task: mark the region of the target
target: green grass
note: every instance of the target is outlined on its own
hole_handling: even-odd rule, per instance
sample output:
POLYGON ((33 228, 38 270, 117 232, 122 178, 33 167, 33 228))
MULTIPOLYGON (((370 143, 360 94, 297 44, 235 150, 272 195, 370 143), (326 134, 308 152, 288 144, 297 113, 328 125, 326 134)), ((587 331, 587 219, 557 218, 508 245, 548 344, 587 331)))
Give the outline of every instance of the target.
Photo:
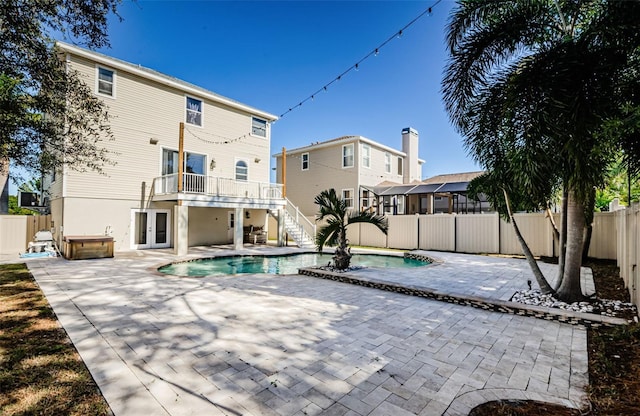
POLYGON ((69 340, 65 331, 59 326, 56 316, 24 264, 0 265, 0 393, 0 415, 110 415, 111 411, 77 352, 69 340))

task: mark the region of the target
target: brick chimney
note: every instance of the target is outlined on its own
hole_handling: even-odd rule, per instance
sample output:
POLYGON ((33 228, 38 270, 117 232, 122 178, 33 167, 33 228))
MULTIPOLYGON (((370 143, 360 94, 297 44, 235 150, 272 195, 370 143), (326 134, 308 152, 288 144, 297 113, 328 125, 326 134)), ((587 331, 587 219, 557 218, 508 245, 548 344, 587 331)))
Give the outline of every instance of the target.
POLYGON ((419 136, 417 130, 410 127, 402 129, 402 150, 406 155, 404 162, 403 177, 403 183, 409 183, 415 180, 421 180, 421 175, 420 166, 418 162, 418 144, 419 136))

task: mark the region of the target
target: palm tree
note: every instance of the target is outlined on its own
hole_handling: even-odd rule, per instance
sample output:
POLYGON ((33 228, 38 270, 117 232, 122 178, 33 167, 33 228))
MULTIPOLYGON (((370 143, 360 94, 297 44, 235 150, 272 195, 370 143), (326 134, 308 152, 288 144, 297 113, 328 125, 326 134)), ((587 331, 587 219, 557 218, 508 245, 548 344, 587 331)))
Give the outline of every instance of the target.
POLYGON ((346 236, 346 230, 348 225, 356 223, 366 223, 373 224, 386 235, 388 231, 388 223, 386 218, 371 212, 363 211, 359 212, 350 210, 345 200, 338 197, 335 189, 331 189, 323 191, 315 197, 315 202, 319 207, 319 212, 316 217, 318 221, 326 220, 326 224, 319 229, 316 235, 316 243, 317 249, 320 253, 325 245, 333 246, 337 246, 333 259, 335 268, 339 270, 344 270, 350 266, 351 255, 346 236))
POLYGON ((448 29, 448 43, 451 57, 446 69, 443 84, 444 100, 451 119, 464 137, 465 144, 477 161, 489 171, 505 164, 495 161, 503 156, 502 148, 510 149, 506 162, 510 164, 521 194, 548 195, 559 183, 565 196, 560 251, 564 266, 559 268, 558 297, 568 302, 582 299, 580 280, 586 209, 594 188, 603 183, 605 170, 622 144, 618 138, 601 134, 607 120, 621 118, 621 105, 631 94, 624 76, 632 65, 639 43, 640 2, 535 0, 462 0, 453 12, 448 29))
POLYGON ((520 230, 513 214, 512 203, 516 209, 529 211, 538 210, 544 205, 547 206, 547 201, 532 203, 532 199, 526 197, 519 192, 521 188, 514 186, 515 182, 513 178, 509 179, 505 178, 505 175, 509 175, 508 170, 495 169, 475 178, 469 184, 468 196, 476 199, 481 192, 485 195, 502 218, 512 224, 516 237, 521 246, 526 259, 532 270, 534 276, 543 294, 548 294, 555 295, 555 291, 550 285, 538 265, 533 255, 520 230))

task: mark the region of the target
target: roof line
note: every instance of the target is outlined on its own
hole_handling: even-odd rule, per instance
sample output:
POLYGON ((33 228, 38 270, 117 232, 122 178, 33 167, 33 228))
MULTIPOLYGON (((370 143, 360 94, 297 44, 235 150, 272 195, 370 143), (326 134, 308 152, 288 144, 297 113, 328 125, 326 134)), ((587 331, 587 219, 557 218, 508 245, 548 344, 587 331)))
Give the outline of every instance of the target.
POLYGON ((216 102, 252 114, 266 118, 270 121, 274 121, 279 118, 274 115, 212 92, 203 88, 171 76, 115 58, 93 51, 79 47, 60 41, 56 41, 56 45, 60 47, 63 51, 86 58, 141 77, 155 81, 160 83, 216 102))
MULTIPOLYGON (((380 148, 390 153, 393 153, 398 156, 406 156, 406 153, 372 140, 363 136, 351 135, 353 136, 346 136, 335 139, 331 139, 326 141, 297 148, 286 150, 287 155, 301 153, 314 149, 318 149, 353 141, 358 140, 363 142, 380 148)), ((280 151, 279 153, 273 154, 272 157, 281 157, 282 153, 280 151)))

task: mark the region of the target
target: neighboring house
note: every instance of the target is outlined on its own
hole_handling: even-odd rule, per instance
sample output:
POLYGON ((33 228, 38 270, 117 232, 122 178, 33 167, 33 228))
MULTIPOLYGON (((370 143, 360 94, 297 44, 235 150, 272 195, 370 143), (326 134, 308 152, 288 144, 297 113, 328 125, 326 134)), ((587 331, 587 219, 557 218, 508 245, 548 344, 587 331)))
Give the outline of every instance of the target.
MULTIPOLYGON (((270 123, 276 120, 276 116, 230 99, 161 73, 68 44, 59 43, 68 69, 76 71, 108 106, 114 140, 102 142, 116 165, 104 167, 104 175, 93 172, 78 172, 65 168, 52 174, 47 181, 54 235, 60 247, 64 236, 93 235, 108 235, 114 237, 116 250, 173 247, 178 254, 186 254, 188 246, 232 243, 238 248, 242 246, 243 226, 266 226, 269 213, 283 212, 285 207, 280 185, 270 183, 270 123)), ((278 235, 284 235, 284 228, 278 226, 278 235)))
MULTIPOLYGON (((323 142, 317 142, 307 146, 285 151, 285 156, 278 154, 273 155, 276 159, 276 181, 284 185, 287 198, 297 205, 304 216, 314 216, 317 212, 317 207, 314 202, 314 197, 324 190, 332 188, 354 209, 377 209, 379 204, 384 204, 384 197, 381 201, 373 192, 373 188, 383 182, 388 181, 398 184, 413 184, 420 181, 423 161, 418 158, 418 132, 411 128, 404 128, 402 132, 402 152, 361 136, 346 136, 323 142)), ((403 207, 396 207, 399 213, 403 213, 403 207)))
POLYGON ((370 190, 384 203, 379 204, 380 208, 378 213, 397 214, 419 214, 456 213, 460 214, 489 212, 493 209, 483 194, 479 195, 478 199, 471 199, 466 195, 469 182, 483 173, 483 171, 475 172, 448 174, 440 175, 429 178, 417 184, 409 185, 400 185, 388 183, 382 183, 370 190))

